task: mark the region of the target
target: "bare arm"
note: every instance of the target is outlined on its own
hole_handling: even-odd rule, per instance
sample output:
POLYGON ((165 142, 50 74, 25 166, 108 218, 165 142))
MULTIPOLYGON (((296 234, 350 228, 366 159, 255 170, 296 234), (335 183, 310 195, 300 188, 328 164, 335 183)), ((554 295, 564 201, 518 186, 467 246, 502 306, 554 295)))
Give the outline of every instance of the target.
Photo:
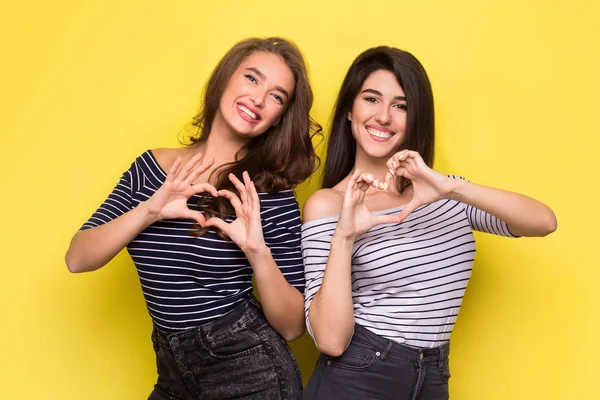
POLYGON ((330 243, 330 250, 322 282, 309 306, 308 317, 315 341, 320 351, 328 355, 339 356, 344 352, 353 334, 355 321, 352 294, 351 271, 351 259, 354 242, 357 237, 377 224, 399 222, 399 216, 383 215, 373 215, 363 204, 365 192, 374 182, 372 177, 356 171, 348 183, 343 199, 336 199, 334 194, 327 195, 328 191, 321 191, 321 196, 313 196, 305 205, 305 221, 332 214, 333 209, 341 210, 337 226, 330 243))
POLYGON ((111 221, 95 228, 79 231, 73 237, 65 257, 66 264, 71 273, 95 271, 105 265, 142 231, 157 220, 157 215, 150 212, 147 203, 144 202, 134 209, 111 221))
POLYGON ((339 356, 344 352, 353 334, 355 322, 352 295, 351 272, 351 255, 354 242, 354 236, 349 238, 334 234, 331 243, 331 248, 322 283, 311 303, 308 312, 308 317, 314 337, 315 342, 320 351, 328 355, 339 356))
POLYGON ((65 257, 68 269, 72 272, 85 272, 97 270, 107 263, 142 231, 156 221, 164 219, 177 218, 186 218, 195 219, 201 226, 205 222, 202 214, 198 211, 190 210, 187 206, 187 200, 194 194, 208 191, 217 197, 216 189, 209 184, 190 185, 194 180, 211 166, 214 160, 202 165, 202 155, 198 154, 191 159, 180 169, 181 158, 177 159, 171 168, 164 183, 154 194, 150 199, 142 203, 133 209, 105 224, 94 228, 77 232, 74 236, 65 257))
POLYGON ((260 202, 256 189, 247 172, 243 172, 244 184, 231 173, 229 178, 239 191, 241 199, 228 190, 219 190, 217 195, 228 198, 235 210, 237 219, 229 224, 219 218, 214 217, 207 220, 205 226, 212 226, 221 229, 233 242, 237 244, 247 257, 253 269, 256 284, 261 300, 266 318, 273 327, 284 339, 291 341, 302 335, 304 331, 303 304, 303 295, 286 281, 264 240, 260 210, 260 202))
POLYGON ((451 180, 449 190, 447 197, 470 205, 495 216, 506 223, 511 233, 517 236, 545 236, 555 231, 557 227, 557 220, 552 210, 544 204, 532 198, 516 193, 479 185, 462 180, 451 180))
POLYGON ((400 214, 402 220, 407 217, 412 211, 421 206, 445 198, 453 199, 470 205, 494 216, 505 222, 513 235, 522 236, 544 236, 554 231, 557 226, 556 218, 552 210, 544 204, 534 199, 520 194, 478 185, 462 180, 450 178, 435 171, 428 167, 417 152, 404 150, 391 157, 387 164, 390 169, 386 178, 388 183, 393 175, 400 176, 411 180, 414 191, 413 199, 404 208, 400 214))
POLYGON ((249 260, 254 272, 255 282, 261 301, 266 318, 273 327, 285 340, 290 341, 294 340, 303 335, 305 326, 303 309, 304 301, 303 295, 295 288, 287 282, 272 256, 269 249, 266 245, 264 249, 248 256, 249 260))

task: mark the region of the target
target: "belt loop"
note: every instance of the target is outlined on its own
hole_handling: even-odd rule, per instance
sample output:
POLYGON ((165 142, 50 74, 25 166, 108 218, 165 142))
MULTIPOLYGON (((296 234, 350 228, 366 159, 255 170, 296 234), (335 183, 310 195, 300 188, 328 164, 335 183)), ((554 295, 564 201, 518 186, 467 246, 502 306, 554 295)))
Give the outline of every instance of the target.
POLYGON ((439 350, 439 352, 438 367, 441 372, 443 370, 445 355, 445 349, 446 345, 443 345, 438 348, 439 350))
POLYGON ((391 350, 394 344, 392 340, 389 340, 388 343, 387 347, 385 349, 382 353, 380 357, 380 358, 383 362, 385 360, 387 355, 391 350))

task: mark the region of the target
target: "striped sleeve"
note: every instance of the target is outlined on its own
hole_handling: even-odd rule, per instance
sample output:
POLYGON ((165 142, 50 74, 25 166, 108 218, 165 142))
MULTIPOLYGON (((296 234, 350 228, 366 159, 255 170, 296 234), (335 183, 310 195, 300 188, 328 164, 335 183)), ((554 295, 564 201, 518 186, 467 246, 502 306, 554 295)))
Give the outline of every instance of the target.
POLYGON ((86 223, 82 226, 81 230, 93 228, 109 222, 115 219, 129 211, 133 208, 132 201, 133 187, 134 179, 137 175, 137 165, 135 161, 128 170, 124 172, 121 178, 108 197, 93 214, 86 223))
POLYGON ((305 283, 301 250, 301 223, 299 207, 294 197, 287 200, 285 205, 276 209, 271 209, 263 214, 263 232, 265 243, 269 248, 274 259, 281 271, 286 281, 302 293, 304 293, 305 283))
POLYGON ((302 233, 302 254, 304 261, 304 269, 306 282, 305 295, 305 316, 307 329, 310 335, 315 339, 313 331, 309 321, 308 315, 311 304, 317 292, 321 286, 330 251, 330 235, 315 235, 313 229, 305 229, 302 233))
MULTIPOLYGON (((474 230, 506 237, 517 237, 510 232, 506 223, 493 215, 465 203, 465 212, 471 228, 474 230)), ((447 175, 454 179, 468 180, 464 177, 452 175, 447 175)))
POLYGON ((491 214, 469 205, 465 205, 465 212, 470 225, 473 230, 494 234, 507 237, 517 237, 510 232, 506 223, 491 214))

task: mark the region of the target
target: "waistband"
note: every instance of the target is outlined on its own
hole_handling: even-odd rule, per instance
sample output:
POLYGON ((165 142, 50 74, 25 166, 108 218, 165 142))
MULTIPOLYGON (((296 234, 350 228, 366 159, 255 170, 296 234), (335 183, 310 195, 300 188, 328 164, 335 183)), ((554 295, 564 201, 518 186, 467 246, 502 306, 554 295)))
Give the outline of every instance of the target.
POLYGON ((353 336, 349 347, 352 347, 352 341, 359 341, 381 349, 380 352, 383 359, 390 354, 395 356, 411 360, 419 361, 426 358, 430 360, 443 360, 449 356, 450 345, 449 341, 438 347, 432 348, 416 348, 407 346, 375 334, 366 328, 358 324, 355 324, 353 336))
POLYGON ((260 323, 266 322, 266 318, 263 313, 261 305, 255 297, 251 296, 248 300, 237 306, 226 314, 220 317, 215 320, 201 326, 173 333, 162 332, 155 325, 153 332, 154 337, 161 342, 166 343, 170 341, 174 338, 183 339, 194 337, 198 334, 203 338, 210 340, 217 338, 230 332, 245 328, 249 324, 260 318, 260 323))

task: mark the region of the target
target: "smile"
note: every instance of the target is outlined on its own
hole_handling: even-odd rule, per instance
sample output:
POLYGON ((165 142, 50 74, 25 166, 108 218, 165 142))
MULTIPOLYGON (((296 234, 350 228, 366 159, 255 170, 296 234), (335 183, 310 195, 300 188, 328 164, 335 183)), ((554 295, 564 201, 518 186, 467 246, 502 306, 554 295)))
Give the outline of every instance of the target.
POLYGON ((394 133, 390 132, 387 132, 383 131, 370 127, 368 129, 367 127, 367 132, 372 136, 377 138, 381 140, 381 139, 386 140, 392 137, 394 133))
POLYGON ((250 118, 250 119, 254 121, 258 121, 260 119, 259 115, 258 115, 252 111, 248 108, 241 104, 237 104, 238 109, 246 116, 250 118))

